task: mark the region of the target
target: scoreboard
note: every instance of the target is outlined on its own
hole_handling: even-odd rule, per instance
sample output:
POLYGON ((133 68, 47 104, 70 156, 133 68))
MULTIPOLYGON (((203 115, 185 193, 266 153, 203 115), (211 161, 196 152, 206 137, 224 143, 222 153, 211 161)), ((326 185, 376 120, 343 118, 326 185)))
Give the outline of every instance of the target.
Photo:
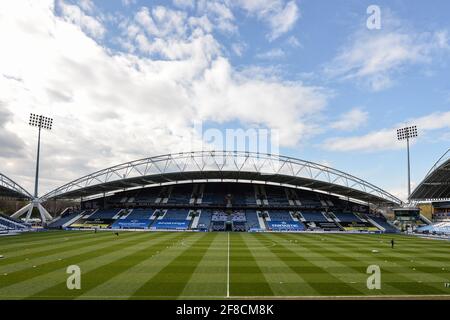
POLYGON ((415 221, 420 220, 420 208, 414 207, 404 207, 406 208, 402 208, 394 209, 395 219, 399 221, 415 221))

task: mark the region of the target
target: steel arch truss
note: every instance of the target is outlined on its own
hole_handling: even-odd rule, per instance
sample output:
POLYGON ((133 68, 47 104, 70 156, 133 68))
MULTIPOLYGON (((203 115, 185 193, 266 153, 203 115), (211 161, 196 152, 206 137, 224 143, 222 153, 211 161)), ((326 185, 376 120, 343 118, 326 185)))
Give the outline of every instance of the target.
POLYGON ((402 203, 399 199, 385 191, 361 179, 326 166, 311 162, 284 156, 248 152, 226 151, 200 151, 192 152, 162 155, 125 163, 93 173, 64 185, 50 192, 42 197, 42 201, 57 198, 76 198, 137 187, 185 181, 197 181, 228 180, 240 182, 248 181, 270 183, 306 188, 342 195, 368 202, 398 205, 402 203))
POLYGON ((417 187, 415 188, 410 197, 411 200, 419 202, 438 201, 446 201, 450 200, 450 148, 447 152, 442 155, 429 171, 425 177, 417 187))
POLYGON ((0 173, 0 196, 27 199, 32 199, 32 197, 30 193, 19 185, 14 181, 6 176, 0 173))

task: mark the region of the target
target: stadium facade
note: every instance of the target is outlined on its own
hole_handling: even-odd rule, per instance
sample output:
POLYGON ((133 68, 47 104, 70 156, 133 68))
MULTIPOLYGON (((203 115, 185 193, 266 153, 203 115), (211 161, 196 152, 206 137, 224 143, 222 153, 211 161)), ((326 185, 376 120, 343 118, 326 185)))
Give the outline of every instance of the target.
MULTIPOLYGON (((3 199, 31 200, 33 198, 31 194, 17 183, 13 180, 6 176, 0 173, 0 198, 3 199)), ((19 230, 21 231, 30 229, 24 224, 20 221, 6 215, 0 213, 0 233, 7 232, 11 230, 19 230)))
POLYGON ((80 207, 65 210, 61 216, 51 223, 49 227, 83 229, 87 228, 168 230, 222 231, 303 231, 307 230, 384 232, 396 230, 381 215, 375 214, 374 207, 395 207, 402 204, 401 200, 368 182, 338 170, 312 162, 276 155, 245 152, 211 151, 201 151, 163 155, 125 163, 93 173, 55 189, 42 197, 41 201, 64 199, 80 200, 80 207))
POLYGON ((450 148, 438 160, 432 167, 418 186, 413 191, 409 199, 415 203, 422 203, 424 202, 432 204, 432 219, 434 223, 417 229, 417 232, 422 233, 426 233, 450 235, 450 148))

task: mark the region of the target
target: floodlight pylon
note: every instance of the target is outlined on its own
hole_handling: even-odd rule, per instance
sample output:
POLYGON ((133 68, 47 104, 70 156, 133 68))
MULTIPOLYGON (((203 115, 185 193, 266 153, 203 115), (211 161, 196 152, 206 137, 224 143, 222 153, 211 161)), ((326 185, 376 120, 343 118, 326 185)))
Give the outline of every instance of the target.
POLYGON ((415 126, 409 126, 402 128, 397 129, 397 139, 400 141, 406 140, 407 144, 407 164, 408 184, 408 203, 411 194, 410 169, 410 139, 418 137, 418 135, 417 126, 413 125, 415 126))
POLYGON ((31 113, 29 120, 29 125, 38 128, 38 143, 37 148, 36 167, 35 176, 34 197, 30 203, 24 207, 20 209, 11 216, 14 218, 18 218, 24 214, 27 213, 25 220, 26 223, 30 220, 33 208, 37 208, 39 211, 41 219, 43 224, 52 219, 52 217, 42 205, 38 195, 39 179, 40 152, 41 134, 41 129, 52 130, 53 119, 42 115, 31 113))

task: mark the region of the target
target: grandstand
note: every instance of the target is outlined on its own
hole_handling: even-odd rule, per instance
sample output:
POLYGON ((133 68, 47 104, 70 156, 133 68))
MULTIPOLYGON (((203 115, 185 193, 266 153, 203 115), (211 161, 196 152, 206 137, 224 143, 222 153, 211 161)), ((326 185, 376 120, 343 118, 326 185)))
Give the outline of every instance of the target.
POLYGON ((337 196, 326 195, 326 200, 318 200, 319 195, 313 192, 302 193, 302 202, 289 203, 288 194, 297 194, 295 189, 282 186, 270 186, 247 183, 212 182, 193 184, 189 183, 173 186, 154 186, 141 189, 133 194, 152 194, 154 201, 143 203, 141 198, 130 196, 130 191, 121 191, 101 199, 86 200, 81 203, 81 211, 67 211, 61 217, 49 224, 50 228, 84 229, 88 228, 123 229, 227 231, 243 232, 248 231, 328 231, 393 231, 394 226, 382 227, 388 225, 383 216, 371 214, 368 206, 341 199, 337 196), (341 207, 350 208, 359 208, 358 212, 342 211, 341 207), (308 193, 315 200, 304 201, 308 193), (201 194, 194 197, 196 190, 202 190, 201 194), (361 211, 368 212, 362 218, 361 211))
POLYGON ((57 229, 66 227, 66 226, 71 224, 80 218, 83 213, 83 211, 76 210, 66 209, 62 214, 51 222, 48 226, 49 228, 53 229, 57 229))
POLYGON ((356 231, 390 231, 395 227, 385 228, 388 223, 370 206, 398 206, 402 202, 381 189, 351 175, 310 162, 279 156, 233 152, 191 152, 150 158, 116 166, 76 180, 45 195, 42 200, 69 199, 74 200, 83 198, 79 215, 74 212, 67 213, 50 224, 50 228, 84 229, 88 228, 214 231, 356 231), (376 220, 361 218, 360 214, 374 215, 376 220), (137 169, 123 171, 124 167, 137 169), (141 170, 145 164, 146 170, 141 170))
POLYGON ((421 215, 421 220, 429 225, 419 226, 414 232, 425 234, 431 234, 449 236, 450 214, 450 148, 437 161, 428 172, 424 178, 411 194, 410 200, 416 203, 431 202, 433 210, 432 217, 433 223, 428 224, 429 220, 421 215))
POLYGON ((9 232, 14 231, 12 232, 23 231, 27 231, 29 228, 29 226, 20 221, 10 217, 3 214, 0 214, 0 231, 3 232, 9 232))
POLYGON ((198 221, 197 226, 197 230, 204 231, 209 231, 211 223, 211 213, 205 210, 199 210, 198 221))
POLYGON ((416 232, 426 234, 432 234, 439 235, 450 236, 450 222, 438 222, 433 224, 420 227, 416 230, 416 232))

